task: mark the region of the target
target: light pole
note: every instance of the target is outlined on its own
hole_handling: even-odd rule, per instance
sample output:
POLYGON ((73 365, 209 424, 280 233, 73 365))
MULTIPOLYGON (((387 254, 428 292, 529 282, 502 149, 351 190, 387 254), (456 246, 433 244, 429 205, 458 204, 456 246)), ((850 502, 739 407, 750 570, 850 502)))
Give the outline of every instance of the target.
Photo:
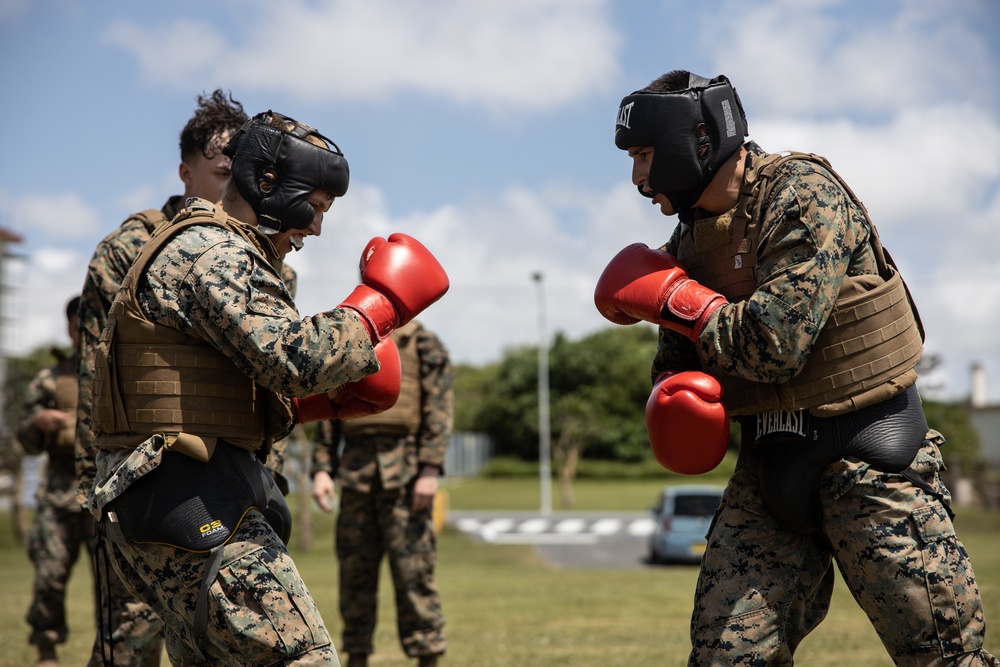
POLYGON ((535 271, 531 276, 537 287, 539 318, 538 376, 539 442, 540 509, 542 516, 549 516, 552 511, 551 478, 550 408, 549 389, 548 342, 546 327, 546 313, 543 274, 535 271))

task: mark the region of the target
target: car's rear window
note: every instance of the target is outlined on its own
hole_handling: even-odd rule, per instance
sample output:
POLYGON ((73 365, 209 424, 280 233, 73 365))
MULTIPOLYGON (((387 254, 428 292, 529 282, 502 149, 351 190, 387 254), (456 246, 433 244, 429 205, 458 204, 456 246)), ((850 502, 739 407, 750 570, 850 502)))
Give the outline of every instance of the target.
POLYGON ((675 503, 674 512, 675 516, 688 516, 711 517, 717 508, 720 502, 720 497, 716 495, 680 495, 675 498, 675 503))

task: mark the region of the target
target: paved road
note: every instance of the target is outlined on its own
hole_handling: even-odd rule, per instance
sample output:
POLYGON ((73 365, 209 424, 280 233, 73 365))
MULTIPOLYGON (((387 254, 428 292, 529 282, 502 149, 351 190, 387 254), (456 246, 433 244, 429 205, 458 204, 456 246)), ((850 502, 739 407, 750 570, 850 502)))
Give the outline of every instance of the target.
POLYGON ((539 554, 554 564, 562 567, 623 569, 647 567, 648 538, 654 527, 653 518, 646 512, 589 513, 581 512, 555 512, 548 516, 543 516, 537 512, 461 511, 449 511, 448 522, 459 530, 485 541, 498 544, 527 544, 535 546, 539 554))

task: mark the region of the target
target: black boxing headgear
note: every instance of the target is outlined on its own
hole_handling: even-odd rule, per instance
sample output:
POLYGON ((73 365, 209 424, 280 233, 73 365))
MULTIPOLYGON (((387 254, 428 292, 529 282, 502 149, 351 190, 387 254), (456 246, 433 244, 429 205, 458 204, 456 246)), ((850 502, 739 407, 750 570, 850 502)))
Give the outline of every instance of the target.
POLYGON ((223 149, 223 153, 232 159, 232 175, 239 192, 257 215, 259 225, 277 232, 310 227, 315 211, 309 201, 310 194, 317 189, 327 190, 335 197, 343 196, 347 191, 349 180, 348 162, 336 144, 309 126, 269 110, 248 120, 223 149), (310 136, 320 140, 329 148, 324 148, 309 141, 310 136), (283 127, 274 127, 275 121, 283 127))
MULTIPOLYGON (((672 92, 651 92, 637 91, 622 99, 617 115, 615 141, 617 147, 624 150, 641 146, 652 146, 654 150, 646 186, 651 191, 665 195, 679 213, 689 211, 722 165, 738 150, 747 134, 747 121, 740 99, 726 76, 720 75, 710 80, 690 73, 687 88, 672 92)), ((640 186, 638 191, 646 196, 652 196, 640 186)))

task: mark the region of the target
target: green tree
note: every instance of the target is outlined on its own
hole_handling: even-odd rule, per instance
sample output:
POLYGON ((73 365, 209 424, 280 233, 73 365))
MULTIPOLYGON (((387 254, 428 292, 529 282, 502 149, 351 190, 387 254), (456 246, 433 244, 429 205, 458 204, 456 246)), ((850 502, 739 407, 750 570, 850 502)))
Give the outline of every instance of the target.
POLYGON ((973 476, 984 464, 981 454, 979 436, 971 421, 968 410, 963 405, 924 400, 922 403, 929 427, 941 433, 947 441, 942 450, 942 456, 947 467, 958 476, 973 476))
MULTIPOLYGON (((561 333, 556 334, 549 350, 549 375, 552 439, 555 457, 570 465, 586 452, 587 457, 633 461, 649 456, 648 441, 644 427, 643 410, 651 388, 650 365, 656 346, 656 330, 646 325, 606 328, 574 342, 561 333)), ((538 457, 538 347, 525 346, 506 350, 500 362, 479 369, 463 366, 456 367, 456 430, 482 431, 493 437, 497 454, 531 460, 538 457)))

